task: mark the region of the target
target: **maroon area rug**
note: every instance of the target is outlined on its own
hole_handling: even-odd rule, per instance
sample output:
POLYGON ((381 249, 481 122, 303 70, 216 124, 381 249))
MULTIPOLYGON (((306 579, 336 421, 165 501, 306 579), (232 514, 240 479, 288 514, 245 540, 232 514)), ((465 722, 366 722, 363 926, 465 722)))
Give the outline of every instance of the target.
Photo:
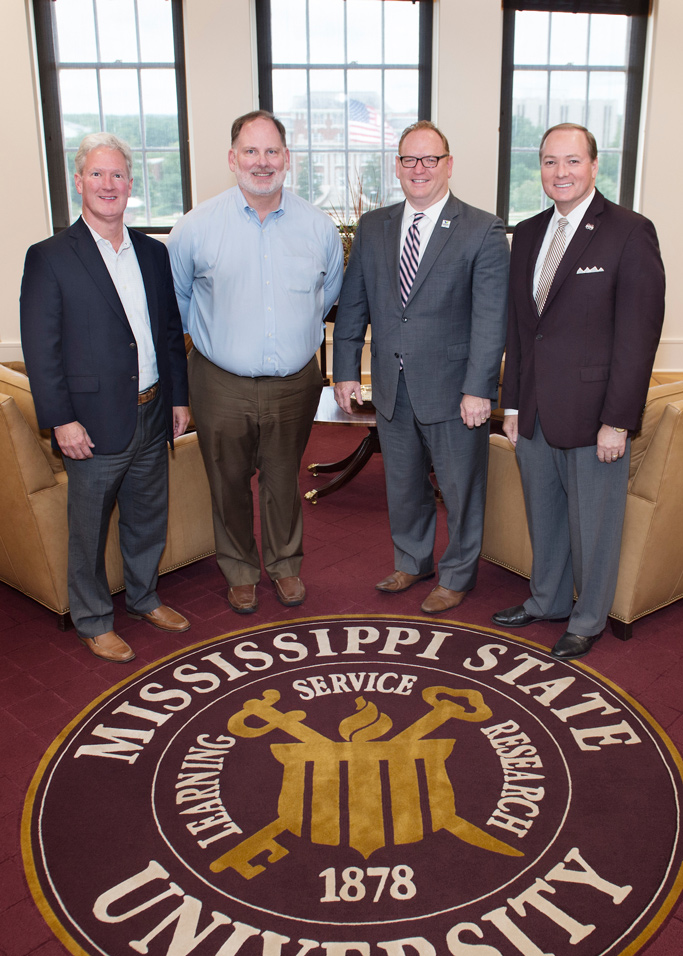
POLYGON ((425 618, 337 616, 253 627, 184 649, 134 674, 89 705, 51 745, 36 773, 25 804, 22 841, 27 878, 40 910, 59 939, 75 954, 117 956, 132 952, 162 956, 504 956, 624 956, 637 953, 663 921, 681 891, 681 759, 662 730, 640 705, 586 665, 555 662, 540 645, 490 629, 425 618))

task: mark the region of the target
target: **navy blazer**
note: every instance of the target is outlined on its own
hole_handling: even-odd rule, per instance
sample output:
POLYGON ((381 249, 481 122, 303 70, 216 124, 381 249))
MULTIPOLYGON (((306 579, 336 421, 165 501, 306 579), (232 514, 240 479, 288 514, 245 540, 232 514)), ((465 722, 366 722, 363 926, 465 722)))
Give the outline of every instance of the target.
MULTIPOLYGON (((94 444, 93 454, 109 454, 124 451, 132 438, 137 422, 138 354, 136 342, 110 274, 87 225, 80 217, 71 227, 29 248, 26 256, 20 303, 22 345, 40 428, 49 428, 77 420, 84 426, 94 444)), ((173 406, 188 406, 187 366, 182 327, 175 295, 167 250, 162 243, 132 229, 128 230, 143 277, 157 362, 168 440, 173 438, 173 406)))
POLYGON ((560 449, 595 445, 601 424, 638 430, 664 316, 665 277, 655 229, 649 219, 606 200, 598 190, 570 241, 556 273, 540 318, 533 297, 534 269, 553 208, 517 225, 512 246, 508 327, 502 405, 519 410, 519 434, 531 439, 537 414, 547 442, 560 449))

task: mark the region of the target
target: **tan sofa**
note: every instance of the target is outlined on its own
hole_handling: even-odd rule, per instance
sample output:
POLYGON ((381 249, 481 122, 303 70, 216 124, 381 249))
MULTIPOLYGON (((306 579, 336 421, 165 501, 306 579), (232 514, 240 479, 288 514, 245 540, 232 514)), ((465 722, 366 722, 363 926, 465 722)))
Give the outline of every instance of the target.
MULTIPOLYGON (((68 622, 67 563, 67 478, 60 456, 52 450, 49 432, 39 431, 28 379, 19 362, 0 366, 0 580, 24 593, 58 614, 63 627, 68 622)), ((160 573, 165 573, 215 553, 209 489, 195 431, 182 436, 169 453, 169 518, 167 542, 160 564, 160 573)), ((123 589, 123 571, 118 539, 118 509, 112 516, 106 552, 106 568, 112 593, 123 589)))
MULTIPOLYGON (((683 597, 683 381, 649 388, 641 429, 632 441, 629 485, 616 594, 610 614, 613 632, 624 641, 631 637, 633 621, 683 597)), ((503 435, 491 434, 489 472, 482 557, 528 578, 531 572, 532 552, 528 531, 519 470, 513 448, 503 435)))

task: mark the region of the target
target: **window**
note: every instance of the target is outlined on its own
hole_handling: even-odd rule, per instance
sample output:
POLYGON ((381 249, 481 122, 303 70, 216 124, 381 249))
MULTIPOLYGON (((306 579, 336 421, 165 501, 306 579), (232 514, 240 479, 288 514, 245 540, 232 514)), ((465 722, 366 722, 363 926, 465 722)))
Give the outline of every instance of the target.
POLYGON ((599 153, 598 187, 607 198, 631 208, 633 203, 646 31, 647 0, 504 0, 503 93, 502 97, 498 213, 510 227, 549 206, 550 202, 541 188, 538 148, 545 129, 565 121, 586 126, 596 137, 599 153))
POLYGON ((126 223, 149 232, 167 232, 190 205, 181 0, 34 0, 35 24, 54 231, 65 228, 80 215, 80 199, 74 187, 74 157, 84 135, 102 130, 115 134, 132 146, 134 187, 126 212, 126 223))
POLYGON ((416 3, 393 0, 256 0, 261 108, 272 110, 286 126, 291 165, 287 187, 345 222, 356 219, 358 212, 403 197, 393 169, 401 130, 418 119, 430 118, 431 86, 432 0, 420 0, 416 3))

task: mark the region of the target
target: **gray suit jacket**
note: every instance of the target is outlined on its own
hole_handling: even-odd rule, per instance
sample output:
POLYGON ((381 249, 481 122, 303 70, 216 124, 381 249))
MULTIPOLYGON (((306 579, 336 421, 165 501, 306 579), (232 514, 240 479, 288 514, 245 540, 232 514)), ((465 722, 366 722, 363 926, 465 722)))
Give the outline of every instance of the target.
POLYGON ((373 405, 389 420, 393 414, 402 355, 405 380, 415 414, 424 425, 459 418, 462 394, 495 399, 506 325, 509 249, 502 220, 459 200, 450 194, 425 250, 406 306, 402 307, 399 282, 400 236, 404 202, 364 214, 359 222, 341 292, 334 331, 334 381, 359 381, 360 359, 368 321, 372 329, 371 362, 373 405))

